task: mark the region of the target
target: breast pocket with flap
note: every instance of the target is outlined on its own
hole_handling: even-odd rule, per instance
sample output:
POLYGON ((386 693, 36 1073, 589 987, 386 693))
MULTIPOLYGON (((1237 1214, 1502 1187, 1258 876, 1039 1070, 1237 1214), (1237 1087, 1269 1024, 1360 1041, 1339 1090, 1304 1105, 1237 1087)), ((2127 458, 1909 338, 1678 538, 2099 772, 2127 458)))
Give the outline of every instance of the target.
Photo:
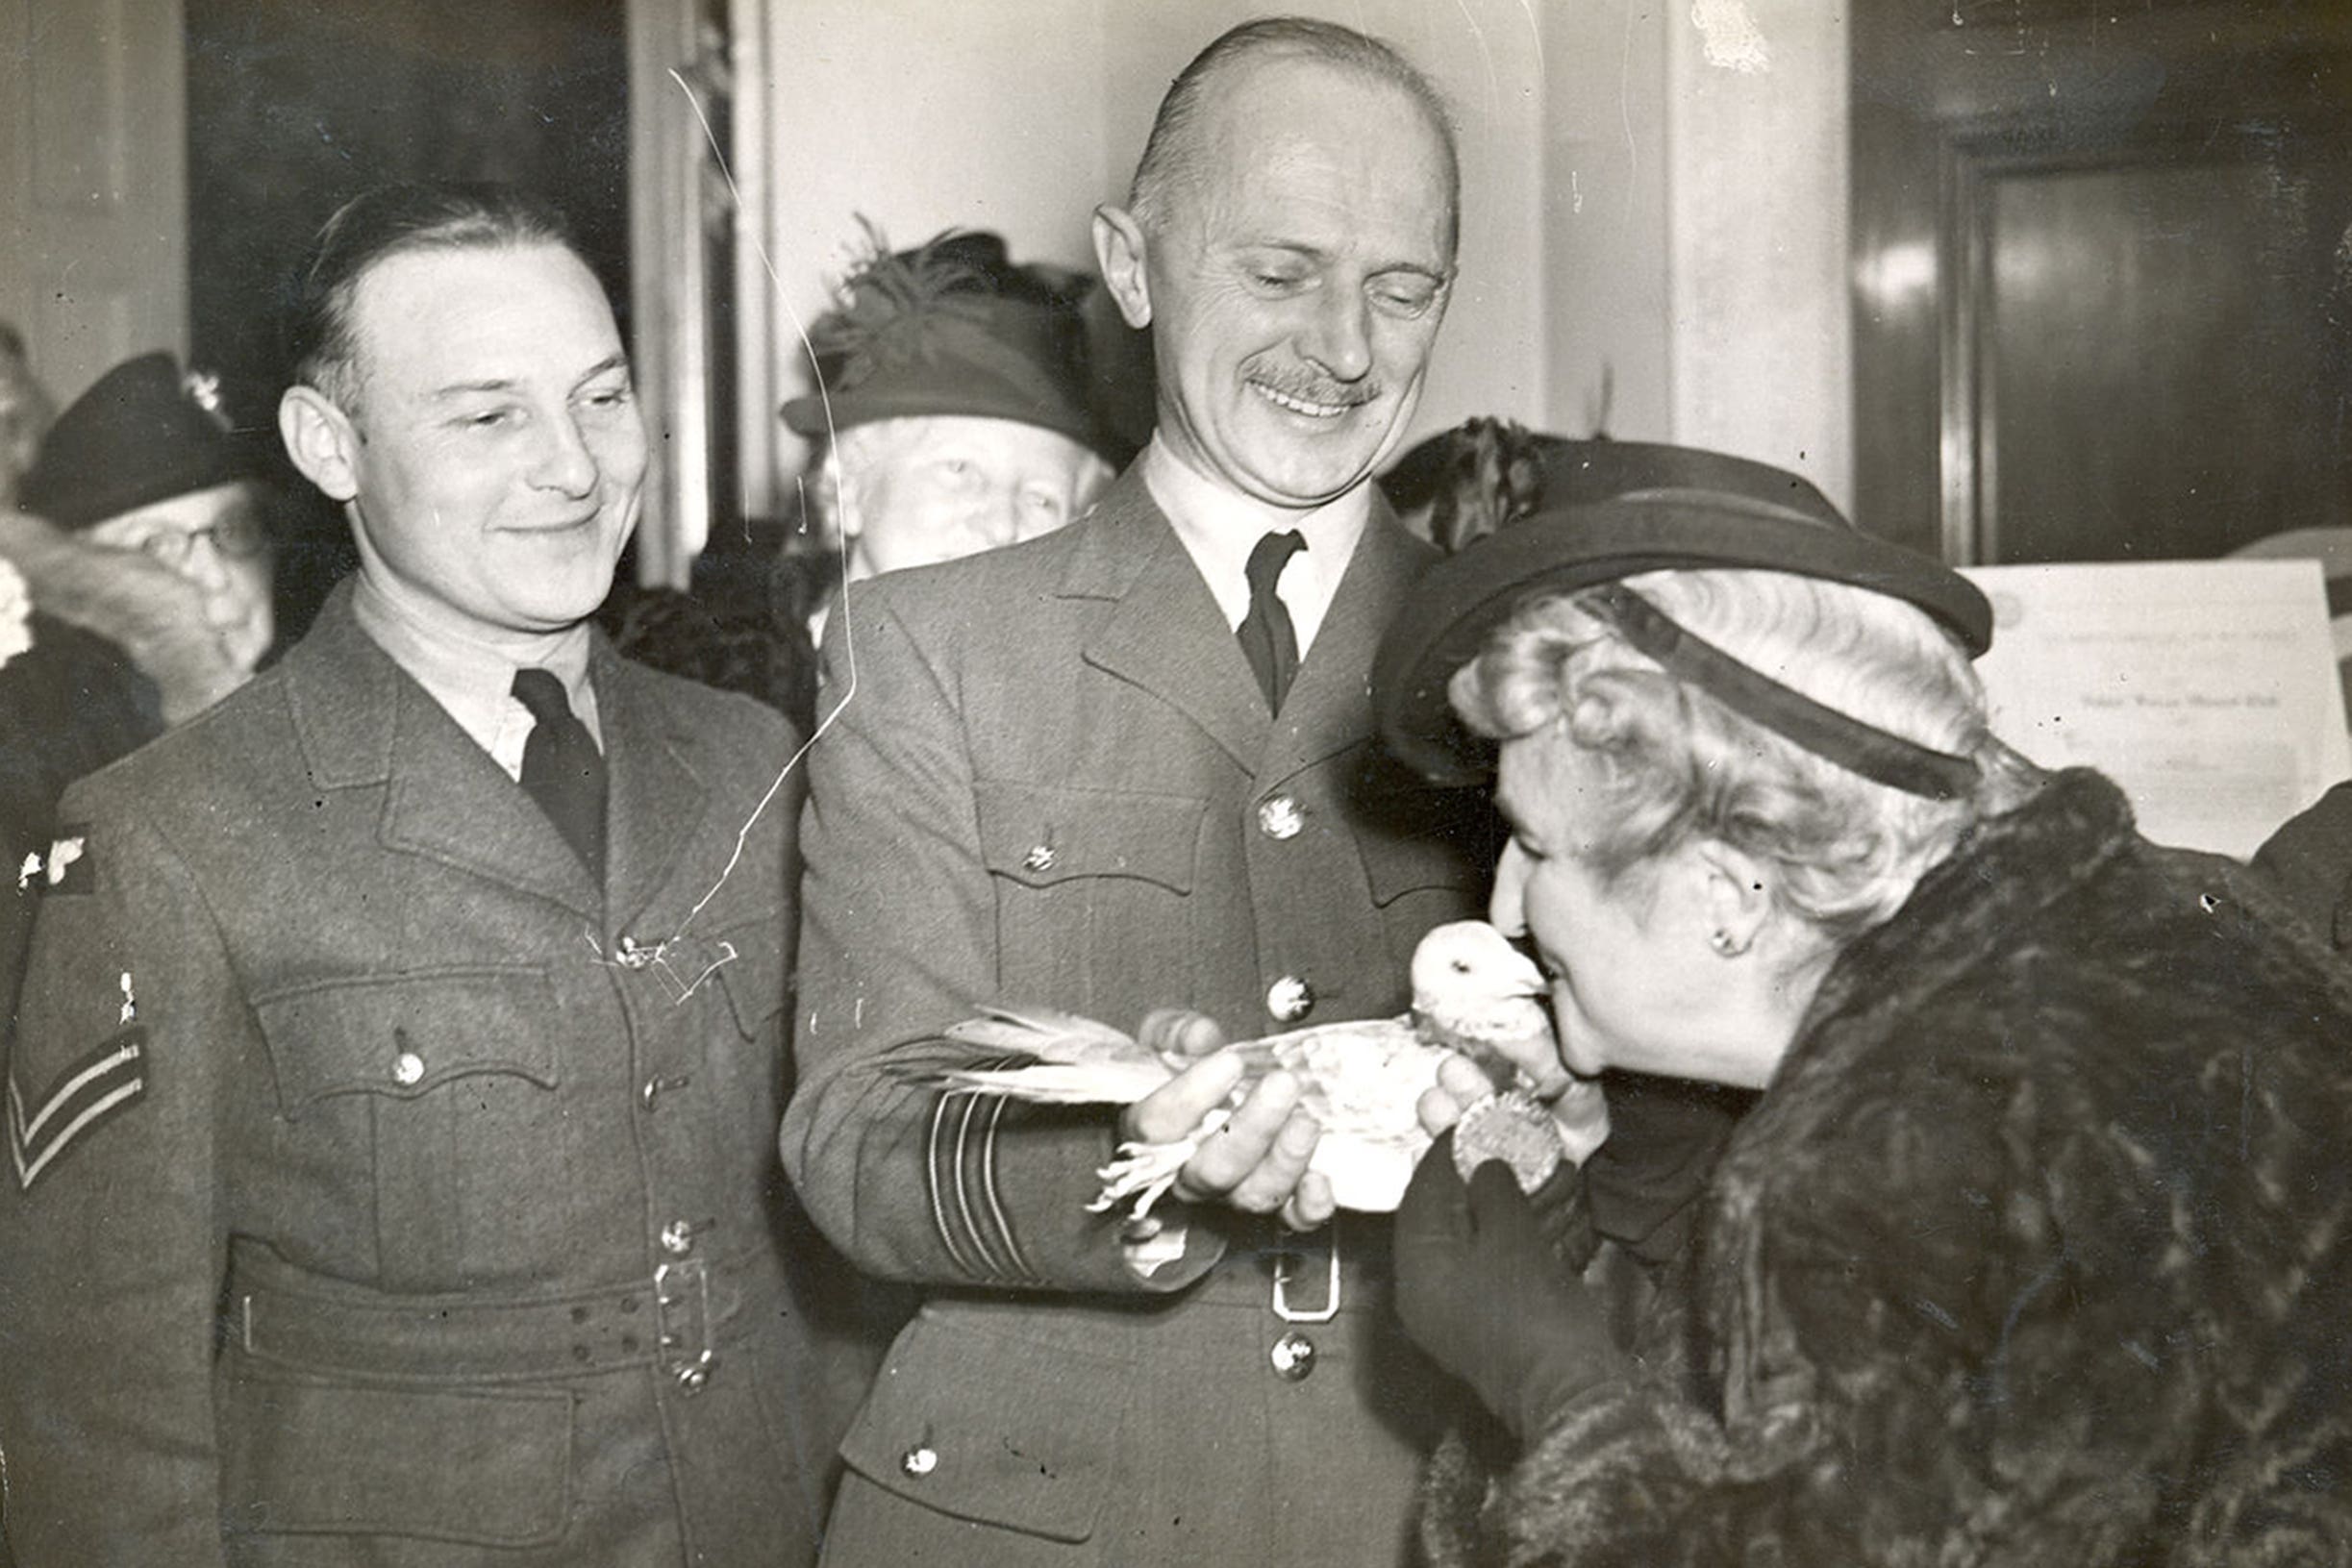
POLYGON ((1188 796, 1090 789, 1028 782, 982 781, 976 788, 981 851, 996 890, 1000 994, 1084 1011, 1113 1002, 1123 1007, 1137 975, 1156 975, 1177 996, 1194 962, 1191 905, 1207 802, 1188 796), (1115 999, 1105 995, 1105 985, 1120 987, 1115 999))
POLYGON ((389 1289, 437 1290, 545 1265, 532 1237, 561 1235, 572 1143, 561 1104, 563 1023, 549 977, 537 965, 467 965, 330 977, 256 998, 255 1011, 276 1074, 280 1106, 297 1153, 288 1163, 315 1188, 291 1202, 321 1224, 373 1225, 380 1282, 389 1289))

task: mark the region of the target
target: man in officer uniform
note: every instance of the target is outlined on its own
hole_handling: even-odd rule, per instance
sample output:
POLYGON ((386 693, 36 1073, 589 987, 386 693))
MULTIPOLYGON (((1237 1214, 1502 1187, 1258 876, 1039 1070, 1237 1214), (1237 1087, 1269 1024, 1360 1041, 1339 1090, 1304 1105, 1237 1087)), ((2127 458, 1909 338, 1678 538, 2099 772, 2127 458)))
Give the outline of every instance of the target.
POLYGON ((294 463, 348 512, 363 563, 282 662, 212 711, 73 790, 53 850, 7 1095, 11 1172, 0 1183, 0 1438, 7 1450, 8 1527, 25 1568, 99 1562, 777 1563, 811 1559, 822 1512, 827 1395, 787 1269, 788 1207, 771 1141, 784 1070, 788 729, 763 708, 624 663, 587 626, 638 514, 647 439, 606 294, 543 203, 496 187, 392 187, 359 197, 329 222, 298 280, 295 378, 279 417, 294 463))
POLYGON ((1444 1404, 1438 1376, 1396 1339, 1385 1307, 1386 1217, 1333 1219, 1329 1184, 1304 1171, 1317 1133, 1287 1074, 1268 1077, 1182 1172, 1165 1223, 1135 1225, 1085 1209, 1118 1136, 1177 1137, 1234 1088, 1233 1061, 1207 1057, 1116 1123, 923 1086, 945 1027, 990 1000, 1058 1006, 1195 1053, 1226 1036, 1403 1010, 1410 953, 1427 927, 1476 911, 1489 857, 1431 831, 1441 807, 1375 754, 1365 675, 1377 638, 1433 552, 1406 535, 1365 481, 1405 431, 1454 276, 1457 169, 1450 130, 1427 82, 1385 45, 1330 23, 1252 22, 1215 41, 1178 78, 1159 114, 1128 205, 1096 213, 1097 255, 1124 316, 1154 333, 1160 422, 1151 445, 1087 517, 1042 541, 853 585, 827 633, 828 704, 847 701, 812 759, 798 1091, 782 1131, 785 1157, 815 1217, 863 1266, 935 1287, 843 1447, 850 1471, 828 1531, 828 1563, 1376 1563, 1405 1556, 1417 1456, 1444 1404))

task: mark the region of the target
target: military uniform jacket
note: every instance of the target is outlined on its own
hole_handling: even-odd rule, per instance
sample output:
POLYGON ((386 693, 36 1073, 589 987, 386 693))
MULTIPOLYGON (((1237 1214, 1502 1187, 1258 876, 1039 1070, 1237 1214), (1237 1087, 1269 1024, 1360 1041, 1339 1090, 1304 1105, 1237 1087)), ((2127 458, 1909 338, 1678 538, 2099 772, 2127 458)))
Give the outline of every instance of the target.
POLYGON ((590 658, 610 770, 609 878, 602 894, 533 801, 355 624, 345 587, 283 663, 205 715, 75 787, 61 811, 76 854, 44 897, 8 1083, 11 1169, 0 1182, 0 1434, 6 1450, 8 1527, 24 1568, 110 1563, 780 1564, 813 1556, 828 1429, 778 1243, 786 1213, 772 1138, 781 1099, 788 917, 786 795, 752 818, 790 749, 788 730, 763 708, 629 665, 600 642, 590 658))
MULTIPOLYGON (((1411 952, 1425 929, 1476 908, 1489 870, 1483 804, 1464 822, 1376 753, 1366 674, 1377 638, 1432 553, 1377 507, 1279 718, 1270 717, 1236 638, 1182 544, 1132 469, 1086 518, 1031 544, 854 585, 827 629, 827 667, 804 832, 803 999, 794 1047, 803 1078, 783 1130, 785 1159, 813 1215, 859 1264, 939 1288, 901 1337, 843 1452, 851 1469, 828 1531, 827 1562, 1375 1563, 1395 1560, 1407 1537, 1414 1458, 1439 1398, 1434 1373, 1402 1341, 1384 1304, 1386 1220, 1340 1226, 1340 1312, 1327 1324, 1287 1323, 1271 1309, 1275 1233, 1192 1210, 1185 1257, 1140 1279, 1119 1247, 1117 1217, 1087 1213, 1115 1125, 1107 1111, 1034 1111, 988 1097, 933 1092, 910 1072, 941 1055, 940 1030, 989 999, 1046 1003, 1132 1030, 1154 1006, 1198 1007, 1239 1039, 1288 1026, 1268 1006, 1312 995, 1308 1023, 1403 1011, 1411 952)), ((1328 1305, 1330 1254, 1312 1240, 1286 1292, 1294 1312, 1328 1305)))

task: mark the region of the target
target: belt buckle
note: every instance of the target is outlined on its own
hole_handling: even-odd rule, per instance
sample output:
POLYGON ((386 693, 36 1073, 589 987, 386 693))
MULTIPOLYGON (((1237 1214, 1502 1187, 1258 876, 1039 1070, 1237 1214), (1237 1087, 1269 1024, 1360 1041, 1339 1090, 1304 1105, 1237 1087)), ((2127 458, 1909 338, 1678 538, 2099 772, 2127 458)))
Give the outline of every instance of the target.
POLYGON ((704 1260, 697 1258, 659 1265, 653 1275, 661 1365, 688 1394, 697 1393, 706 1384, 716 1357, 710 1344, 709 1280, 704 1260))
POLYGON ((1331 1322, 1339 1314, 1341 1302, 1341 1272, 1337 1235, 1327 1237, 1324 1249, 1328 1266, 1325 1301, 1321 1307, 1308 1308, 1290 1306, 1287 1289, 1292 1279, 1292 1264, 1298 1254, 1286 1251, 1275 1257, 1270 1307, 1275 1315, 1284 1322, 1316 1324, 1331 1322))

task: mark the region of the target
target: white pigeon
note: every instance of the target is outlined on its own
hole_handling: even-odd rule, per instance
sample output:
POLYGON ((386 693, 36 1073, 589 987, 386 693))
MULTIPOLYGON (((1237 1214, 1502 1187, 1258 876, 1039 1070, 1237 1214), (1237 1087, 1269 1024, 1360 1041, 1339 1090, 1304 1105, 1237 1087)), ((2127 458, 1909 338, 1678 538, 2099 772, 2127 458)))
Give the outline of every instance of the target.
MULTIPOLYGON (((1302 1105, 1323 1129, 1309 1168, 1325 1175, 1340 1207, 1364 1211, 1392 1212, 1430 1137, 1418 1125, 1415 1102, 1437 1080, 1439 1066, 1451 1051, 1469 1055, 1500 1084, 1512 1083, 1513 1070, 1498 1049, 1508 1041, 1553 1049, 1542 977, 1535 965, 1487 922, 1467 920, 1436 927, 1418 944, 1412 965, 1413 1012, 1397 1017, 1328 1024, 1224 1046, 1247 1063, 1235 1096, 1182 1139, 1165 1144, 1125 1143, 1099 1174, 1105 1185, 1089 1208, 1103 1212, 1133 1198, 1139 1217, 1173 1184, 1177 1172, 1260 1078, 1278 1067, 1298 1077, 1302 1105)), ((1134 1104, 1169 1081, 1190 1059, 1164 1058, 1111 1026, 1051 1009, 994 1007, 945 1031, 954 1041, 1034 1058, 1028 1064, 982 1069, 924 1069, 926 1082, 1045 1104, 1134 1104)))

